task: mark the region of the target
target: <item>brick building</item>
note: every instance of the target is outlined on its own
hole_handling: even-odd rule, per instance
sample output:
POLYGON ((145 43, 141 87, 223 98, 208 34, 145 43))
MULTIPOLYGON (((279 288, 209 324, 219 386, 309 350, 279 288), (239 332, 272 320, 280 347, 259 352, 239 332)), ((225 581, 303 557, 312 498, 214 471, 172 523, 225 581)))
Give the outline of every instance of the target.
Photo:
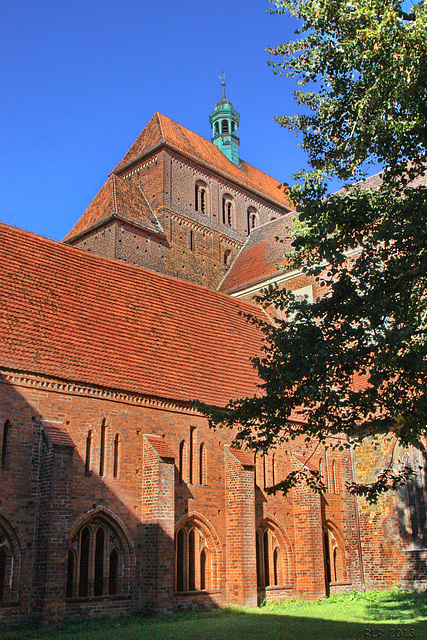
MULTIPOLYGON (((412 519, 402 533, 393 497, 387 511, 366 511, 344 489, 355 473, 368 474, 373 456, 367 449, 354 463, 348 452, 310 451, 299 441, 257 459, 249 452, 233 449, 231 431, 212 431, 190 402, 196 399, 218 406, 257 392, 257 378, 249 359, 260 352, 262 342, 257 327, 247 323, 240 313, 264 314, 249 300, 258 286, 275 277, 283 252, 274 239, 293 207, 275 180, 238 158, 238 115, 224 92, 211 117, 212 143, 156 113, 62 243, 0 224, 2 262, 0 300, 0 623, 52 622, 89 615, 116 615, 138 611, 154 613, 228 603, 255 605, 258 601, 297 597, 314 598, 368 584, 384 586, 400 580, 407 568, 403 550, 411 545, 412 519), (322 496, 302 486, 286 496, 267 496, 265 488, 302 464, 323 471, 328 491, 322 496), (386 574, 380 567, 393 562, 386 574)), ((295 273, 279 276, 307 296, 311 284, 295 273)))

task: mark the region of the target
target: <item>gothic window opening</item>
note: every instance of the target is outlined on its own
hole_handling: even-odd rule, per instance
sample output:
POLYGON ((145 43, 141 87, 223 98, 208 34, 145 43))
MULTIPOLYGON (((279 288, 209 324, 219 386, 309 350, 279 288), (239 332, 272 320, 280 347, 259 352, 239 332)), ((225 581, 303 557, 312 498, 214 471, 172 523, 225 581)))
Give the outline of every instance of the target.
POLYGON ((67 598, 76 597, 96 597, 119 594, 123 586, 122 581, 123 572, 121 548, 117 533, 112 525, 101 517, 95 517, 87 524, 83 526, 73 538, 68 553, 67 582, 66 592, 67 598))
POLYGON ((211 553, 208 547, 205 534, 194 522, 190 520, 183 526, 178 531, 175 538, 175 552, 176 568, 175 573, 176 577, 175 582, 175 587, 177 592, 197 591, 212 589, 212 570, 211 553))
POLYGON ((114 442, 113 459, 113 476, 114 478, 118 478, 119 472, 119 466, 120 444, 120 435, 117 433, 115 436, 114 442))
POLYGON ((231 251, 232 250, 228 249, 224 251, 224 263, 225 265, 229 265, 230 263, 231 251))
POLYGON ((191 252, 194 252, 195 248, 194 236, 194 232, 191 228, 189 234, 189 247, 191 252))
POLYGON ((250 207, 247 211, 247 229, 248 235, 255 228, 256 228, 258 220, 258 214, 255 208, 254 207, 250 207))
POLYGON ((93 434, 92 430, 89 430, 86 439, 85 465, 85 475, 88 476, 91 474, 91 462, 92 442, 93 434))
POLYGON ((6 554, 6 550, 0 548, 0 601, 2 601, 4 596, 5 583, 6 571, 6 561, 7 557, 6 554))
POLYGON ((179 483, 188 483, 188 451, 187 444, 184 439, 180 444, 179 453, 179 483))
POLYGON ((259 590, 271 586, 276 586, 284 584, 285 580, 282 552, 276 535, 269 523, 264 522, 258 528, 256 534, 256 550, 257 572, 257 582, 259 590))
POLYGON ((101 429, 100 450, 99 467, 99 476, 102 477, 105 475, 105 458, 106 436, 106 431, 107 427, 106 427, 105 418, 102 422, 101 429))
POLYGON ((222 201, 222 212, 223 224, 228 226, 232 226, 233 218, 233 214, 234 200, 228 195, 224 195, 222 201))
POLYGON ((427 511, 426 507, 427 503, 426 497, 427 489, 426 483, 427 473, 427 456, 425 451, 421 452, 417 449, 411 448, 410 452, 405 455, 404 462, 406 468, 413 472, 406 482, 406 486, 403 486, 398 490, 402 501, 406 506, 406 515, 407 525, 406 529, 409 529, 412 545, 414 549, 427 548, 427 511))
POLYGON ((207 207, 207 196, 208 192, 206 183, 200 180, 195 183, 195 210, 206 215, 208 214, 207 207))
POLYGON ((332 485, 334 495, 339 493, 338 488, 337 468, 336 462, 337 461, 333 460, 332 465, 332 485))
POLYGON ((207 484, 207 458, 206 447, 204 443, 201 443, 199 450, 199 482, 202 486, 207 484))
POLYGON ((19 579, 20 573, 19 569, 20 565, 19 548, 16 540, 7 523, 3 526, 0 518, 0 602, 5 601, 13 601, 17 599, 18 595, 19 579))
POLYGON ((196 476, 195 475, 195 434, 196 428, 191 426, 190 430, 189 465, 189 484, 193 484, 196 476))
POLYGON ((9 459, 10 455, 10 442, 11 428, 10 423, 7 419, 3 426, 1 454, 0 468, 4 469, 8 468, 9 459))
POLYGON ((339 538, 329 527, 325 527, 323 534, 325 574, 325 579, 327 587, 331 583, 343 582, 344 578, 345 570, 344 553, 340 543, 339 538))

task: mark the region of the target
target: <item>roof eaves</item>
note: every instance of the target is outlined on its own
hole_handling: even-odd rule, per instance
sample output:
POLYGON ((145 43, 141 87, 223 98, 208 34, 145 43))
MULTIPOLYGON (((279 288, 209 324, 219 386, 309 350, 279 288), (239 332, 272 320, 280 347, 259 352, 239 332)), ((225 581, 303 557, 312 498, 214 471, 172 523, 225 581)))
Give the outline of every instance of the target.
POLYGON ((70 237, 65 240, 61 240, 61 243, 66 244, 70 244, 70 243, 81 239, 87 235, 103 226, 106 222, 115 220, 124 221, 160 237, 165 238, 166 236, 164 230, 158 222, 152 223, 154 225, 158 226, 158 231, 142 223, 139 223, 119 213, 114 213, 103 218, 75 235, 70 237))

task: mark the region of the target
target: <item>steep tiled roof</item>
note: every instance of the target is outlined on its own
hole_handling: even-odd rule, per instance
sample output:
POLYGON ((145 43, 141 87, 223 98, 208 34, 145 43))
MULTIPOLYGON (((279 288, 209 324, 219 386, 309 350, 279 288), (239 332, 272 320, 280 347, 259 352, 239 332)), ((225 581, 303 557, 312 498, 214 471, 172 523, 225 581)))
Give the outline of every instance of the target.
POLYGON ((253 467, 255 464, 254 455, 252 452, 239 449, 236 449, 232 447, 228 447, 228 449, 233 456, 244 466, 249 467, 253 467))
POLYGON ((277 265, 285 264, 284 254, 290 251, 292 244, 289 228, 292 224, 292 217, 296 214, 291 213, 254 229, 249 236, 223 280, 218 289, 223 292, 228 294, 265 281, 277 275, 277 265), (280 238, 283 242, 275 239, 280 238))
POLYGON ((114 218, 130 222, 147 230, 156 233, 161 232, 161 228, 149 206, 147 201, 139 188, 113 174, 109 178, 80 218, 63 240, 63 242, 68 242, 107 221, 114 218))
POLYGON ((165 459, 174 459, 174 455, 168 444, 166 442, 162 437, 155 435, 146 434, 145 437, 148 442, 154 449, 156 451, 160 458, 165 459))
POLYGON ((42 425, 52 443, 57 446, 74 447, 73 441, 70 436, 64 425, 57 423, 46 421, 42 421, 42 425))
POLYGON ((0 257, 2 268, 0 274, 0 363, 1 367, 162 398, 184 401, 195 399, 222 406, 230 399, 255 394, 258 379, 248 358, 260 352, 261 338, 259 331, 240 316, 239 312, 262 313, 257 307, 194 284, 91 254, 0 223, 0 257))
POLYGON ((285 192, 278 181, 242 160, 238 167, 231 162, 214 144, 163 115, 157 112, 153 116, 120 163, 114 168, 114 173, 119 173, 152 151, 164 145, 220 174, 230 180, 238 182, 245 188, 249 189, 283 207, 290 209, 292 206, 285 192))

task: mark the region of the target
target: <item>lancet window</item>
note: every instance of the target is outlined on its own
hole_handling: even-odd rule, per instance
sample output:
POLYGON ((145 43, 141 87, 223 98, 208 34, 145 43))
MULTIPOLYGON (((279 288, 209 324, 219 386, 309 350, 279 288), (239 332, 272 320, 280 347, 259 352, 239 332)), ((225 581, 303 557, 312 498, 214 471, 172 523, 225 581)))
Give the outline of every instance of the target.
POLYGON ((281 585, 285 583, 282 549, 280 547, 276 533, 270 523, 264 522, 258 527, 256 534, 256 547, 257 569, 257 580, 258 588, 262 589, 271 586, 281 585))
POLYGON ((175 542, 175 561, 176 565, 175 588, 177 592, 208 590, 212 588, 212 561, 211 552, 208 547, 206 537, 203 531, 191 519, 177 531, 175 542))
POLYGON ((66 597, 87 597, 116 595, 122 592, 123 584, 122 550, 119 539, 114 527, 102 517, 95 517, 83 526, 73 538, 68 551, 67 586, 66 597))

